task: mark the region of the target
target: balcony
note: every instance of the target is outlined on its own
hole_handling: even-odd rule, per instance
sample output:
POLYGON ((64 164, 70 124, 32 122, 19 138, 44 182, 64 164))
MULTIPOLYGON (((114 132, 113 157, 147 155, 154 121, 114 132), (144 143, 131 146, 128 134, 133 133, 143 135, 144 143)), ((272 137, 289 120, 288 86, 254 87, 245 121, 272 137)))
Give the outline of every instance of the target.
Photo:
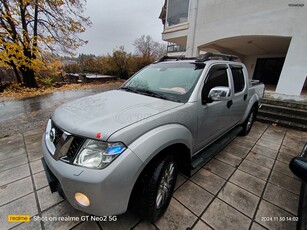
MULTIPOLYGON (((179 44, 185 46, 186 44, 189 26, 189 14, 190 0, 166 0, 166 3, 164 7, 165 11, 162 10, 160 17, 162 21, 165 26, 162 35, 162 39, 171 43, 179 44)), ((171 45, 169 49, 171 50, 176 49, 171 45)), ((176 50, 172 52, 177 52, 176 50)))

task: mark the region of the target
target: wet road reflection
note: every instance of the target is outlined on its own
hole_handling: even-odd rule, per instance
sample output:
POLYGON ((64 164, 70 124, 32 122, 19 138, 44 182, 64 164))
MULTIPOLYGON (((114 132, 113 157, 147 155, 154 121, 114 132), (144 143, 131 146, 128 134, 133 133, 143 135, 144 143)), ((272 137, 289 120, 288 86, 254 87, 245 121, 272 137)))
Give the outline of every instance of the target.
POLYGON ((78 98, 114 89, 120 86, 122 83, 112 83, 104 85, 97 87, 88 89, 68 91, 63 91, 55 92, 51 94, 39 96, 18 100, 8 101, 4 101, 0 102, 0 138, 11 134, 16 132, 39 127, 43 127, 46 121, 55 108, 64 103, 78 98))

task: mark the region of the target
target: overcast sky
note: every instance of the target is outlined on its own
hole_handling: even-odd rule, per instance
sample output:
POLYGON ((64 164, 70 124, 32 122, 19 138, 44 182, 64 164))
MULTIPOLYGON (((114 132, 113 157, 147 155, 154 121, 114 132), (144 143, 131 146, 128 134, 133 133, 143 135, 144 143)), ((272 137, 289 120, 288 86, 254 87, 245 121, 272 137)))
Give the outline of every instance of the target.
POLYGON ((87 0, 85 16, 89 16, 92 22, 92 27, 87 29, 85 33, 81 34, 81 38, 87 40, 88 44, 78 49, 78 53, 82 53, 100 55, 112 53, 113 49, 122 45, 124 45, 126 51, 130 52, 134 52, 134 48, 133 44, 134 40, 142 35, 149 35, 156 41, 162 43, 161 34, 163 28, 161 20, 158 18, 164 2, 164 0, 87 0))

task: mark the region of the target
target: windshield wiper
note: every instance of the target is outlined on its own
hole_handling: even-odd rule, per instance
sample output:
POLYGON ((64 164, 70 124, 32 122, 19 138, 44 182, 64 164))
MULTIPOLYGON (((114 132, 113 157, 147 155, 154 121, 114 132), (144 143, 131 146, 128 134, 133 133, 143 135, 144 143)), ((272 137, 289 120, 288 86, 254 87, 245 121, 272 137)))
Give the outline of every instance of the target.
POLYGON ((139 92, 144 94, 145 95, 151 96, 162 99, 169 100, 170 100, 169 98, 159 93, 154 92, 146 89, 137 89, 139 92))
POLYGON ((122 90, 129 91, 127 92, 139 93, 139 92, 136 88, 128 87, 121 87, 118 89, 122 90))
POLYGON ((146 89, 130 87, 121 87, 118 89, 139 94, 141 94, 154 97, 167 100, 172 100, 167 97, 163 95, 146 89))

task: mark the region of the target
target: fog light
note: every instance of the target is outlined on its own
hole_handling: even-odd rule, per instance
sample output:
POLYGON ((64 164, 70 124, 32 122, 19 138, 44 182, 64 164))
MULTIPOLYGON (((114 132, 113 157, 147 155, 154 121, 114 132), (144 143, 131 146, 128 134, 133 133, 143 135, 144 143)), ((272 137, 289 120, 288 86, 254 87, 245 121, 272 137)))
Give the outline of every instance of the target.
POLYGON ((87 196, 83 194, 78 192, 79 193, 75 193, 75 198, 78 203, 83 206, 87 206, 86 207, 90 205, 90 201, 88 197, 87 196))

